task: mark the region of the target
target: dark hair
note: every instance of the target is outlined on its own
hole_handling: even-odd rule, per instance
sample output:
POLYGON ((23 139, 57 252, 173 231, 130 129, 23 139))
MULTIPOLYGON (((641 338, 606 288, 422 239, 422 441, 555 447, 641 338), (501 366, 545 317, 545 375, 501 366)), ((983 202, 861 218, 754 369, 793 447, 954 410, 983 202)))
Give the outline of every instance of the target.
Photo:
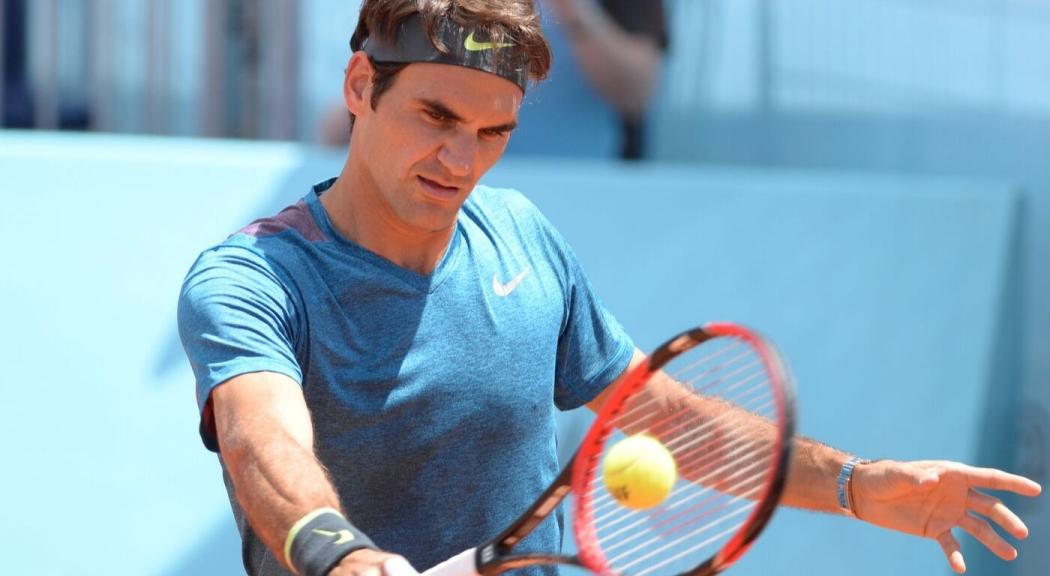
MULTIPOLYGON (((365 40, 373 35, 386 41, 393 40, 400 22, 418 13, 421 17, 423 26, 432 42, 439 51, 447 53, 447 48, 437 35, 437 28, 442 18, 446 17, 460 26, 469 26, 484 31, 492 41, 513 43, 521 56, 528 64, 529 76, 534 83, 545 79, 550 69, 552 57, 550 47, 542 31, 540 17, 533 0, 365 0, 361 8, 358 23, 350 42, 353 52, 360 50, 365 40)), ((377 62, 369 58, 375 70, 371 103, 374 111, 381 95, 391 87, 396 76, 408 64, 377 62)), ((351 114, 351 128, 354 119, 351 114)))

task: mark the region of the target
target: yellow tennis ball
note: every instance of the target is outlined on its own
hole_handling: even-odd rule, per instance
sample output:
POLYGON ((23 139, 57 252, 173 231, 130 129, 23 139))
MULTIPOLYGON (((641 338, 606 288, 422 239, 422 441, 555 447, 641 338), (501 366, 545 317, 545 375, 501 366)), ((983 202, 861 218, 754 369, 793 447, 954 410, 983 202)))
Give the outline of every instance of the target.
POLYGON ((660 441, 646 434, 637 434, 619 441, 608 451, 603 464, 603 481, 610 494, 623 506, 634 509, 645 509, 661 503, 668 497, 677 479, 677 467, 673 457, 660 441))

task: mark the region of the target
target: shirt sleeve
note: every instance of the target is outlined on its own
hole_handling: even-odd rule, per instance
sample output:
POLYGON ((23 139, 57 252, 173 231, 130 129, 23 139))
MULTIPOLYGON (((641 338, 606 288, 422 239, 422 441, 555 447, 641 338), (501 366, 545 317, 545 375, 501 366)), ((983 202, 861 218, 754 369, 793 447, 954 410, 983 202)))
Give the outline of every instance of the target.
MULTIPOLYGON (((266 371, 284 374, 301 383, 302 374, 295 352, 300 331, 298 317, 292 296, 286 289, 275 267, 262 256, 243 247, 221 246, 203 253, 189 271, 181 290, 178 307, 178 321, 180 337, 195 377, 198 408, 203 411, 212 390, 233 377, 246 373, 266 371)), ((201 432, 205 445, 214 450, 214 439, 202 425, 201 432)))
POLYGON ((660 0, 602 0, 602 5, 608 14, 626 31, 653 39, 662 50, 667 50, 669 39, 664 11, 664 2, 660 0))
POLYGON ((599 299, 572 249, 560 234, 533 205, 528 204, 547 244, 548 253, 562 270, 565 305, 565 318, 558 338, 555 380, 555 405, 562 410, 573 409, 588 403, 625 371, 633 355, 634 345, 624 329, 599 299))
POLYGON ((568 320, 559 338, 555 404, 563 411, 584 405, 595 397, 626 370, 633 354, 634 345, 624 329, 598 298, 577 262, 573 259, 575 267, 572 274, 574 280, 569 293, 568 310, 568 320))

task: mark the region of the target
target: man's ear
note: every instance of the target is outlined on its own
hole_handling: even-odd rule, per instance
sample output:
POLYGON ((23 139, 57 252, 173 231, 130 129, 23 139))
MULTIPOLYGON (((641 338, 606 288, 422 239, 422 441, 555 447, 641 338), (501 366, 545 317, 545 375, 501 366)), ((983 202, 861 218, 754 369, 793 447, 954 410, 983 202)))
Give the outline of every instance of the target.
POLYGON ((349 112, 357 116, 367 112, 370 107, 372 84, 375 70, 365 52, 357 51, 351 58, 348 63, 344 79, 343 92, 344 101, 349 112))

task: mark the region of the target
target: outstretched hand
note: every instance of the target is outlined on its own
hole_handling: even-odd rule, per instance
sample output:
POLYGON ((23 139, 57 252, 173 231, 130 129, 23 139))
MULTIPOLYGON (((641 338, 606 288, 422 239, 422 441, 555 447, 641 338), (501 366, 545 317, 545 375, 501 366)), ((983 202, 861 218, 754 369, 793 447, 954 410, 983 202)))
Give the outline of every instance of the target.
POLYGON ((996 532, 989 522, 994 523, 1018 540, 1028 537, 1028 529, 1018 517, 998 499, 981 490, 1007 491, 1033 498, 1041 492, 1040 485, 1026 478, 994 469, 978 468, 948 461, 925 461, 907 462, 879 461, 858 466, 853 475, 854 510, 858 518, 879 526, 936 540, 940 545, 952 569, 959 574, 965 572, 966 568, 959 544, 951 529, 962 528, 1003 560, 1014 560, 1018 554, 1015 548, 996 532))

